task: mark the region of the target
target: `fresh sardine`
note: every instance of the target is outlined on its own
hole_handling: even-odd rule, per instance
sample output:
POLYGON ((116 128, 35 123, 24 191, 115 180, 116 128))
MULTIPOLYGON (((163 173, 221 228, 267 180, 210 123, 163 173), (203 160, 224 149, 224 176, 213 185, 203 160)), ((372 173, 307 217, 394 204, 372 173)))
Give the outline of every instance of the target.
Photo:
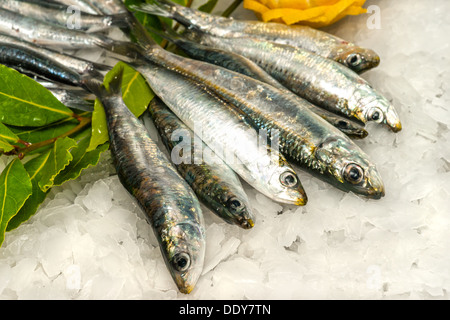
POLYGON ((306 205, 307 198, 299 179, 295 172, 280 153, 269 145, 259 143, 259 136, 255 129, 245 122, 241 113, 235 110, 227 103, 197 83, 191 81, 179 74, 158 66, 148 63, 136 68, 147 80, 153 90, 176 115, 192 130, 226 163, 243 179, 250 185, 260 192, 277 202, 300 205, 306 205))
POLYGON ((173 279, 182 293, 187 293, 191 292, 202 272, 205 250, 205 240, 204 223, 199 201, 193 191, 150 137, 145 127, 129 110, 121 98, 121 75, 111 81, 109 92, 103 87, 99 90, 92 86, 101 100, 105 110, 110 138, 111 150, 119 178, 122 184, 137 201, 147 217, 159 242, 164 259, 173 279))
POLYGON ((12 45, 0 43, 0 63, 24 73, 30 73, 45 79, 58 82, 64 84, 75 86, 83 86, 82 78, 78 73, 55 61, 50 60, 45 56, 35 52, 33 52, 21 47, 17 47, 12 45))
POLYGON ((67 5, 65 6, 76 8, 86 13, 99 15, 103 13, 102 12, 93 6, 90 2, 91 1, 79 0, 50 0, 49 2, 53 3, 57 3, 67 5))
MULTIPOLYGON (((326 181, 345 191, 350 191, 373 198, 381 198, 384 194, 384 186, 375 166, 364 152, 344 134, 302 104, 301 101, 270 85, 230 70, 207 63, 179 56, 164 50, 149 39, 143 36, 138 40, 144 48, 143 54, 145 58, 154 63, 184 75, 206 86, 234 105, 247 117, 247 121, 257 128, 266 130, 270 136, 275 133, 279 135, 281 152, 290 160, 301 166, 326 181)), ((175 90, 166 83, 167 95, 173 95, 175 90)), ((136 34, 141 36, 142 32, 138 25, 136 34)), ((165 100, 166 105, 171 105, 165 100)))
POLYGON ((187 32, 187 37, 198 40, 202 44, 206 46, 234 52, 247 58, 256 63, 284 86, 301 97, 309 101, 313 104, 350 118, 354 118, 364 123, 371 121, 385 124, 395 132, 400 131, 402 127, 397 113, 393 105, 382 95, 372 87, 369 83, 356 73, 336 62, 319 56, 308 51, 276 43, 249 38, 221 38, 195 32, 187 32))
POLYGON ((69 29, 51 24, 4 9, 0 9, 0 32, 10 36, 16 37, 22 40, 39 45, 58 50, 69 49, 93 49, 104 48, 115 53, 127 56, 136 57, 133 43, 116 41, 104 36, 97 34, 86 33, 79 30, 69 29))
POLYGON ((25 49, 29 52, 33 52, 37 54, 45 57, 49 59, 57 62, 71 69, 81 75, 90 75, 97 78, 103 77, 102 71, 106 71, 111 69, 111 67, 103 64, 95 63, 76 57, 70 55, 64 54, 29 43, 21 40, 17 38, 0 34, 0 44, 4 44, 16 47, 25 49))
MULTIPOLYGON (((209 46, 205 46, 189 40, 179 35, 170 28, 166 28, 166 32, 162 32, 157 30, 151 30, 155 33, 174 43, 192 58, 198 60, 214 64, 245 75, 269 84, 281 90, 289 91, 285 87, 254 62, 242 56, 231 51, 213 48, 209 46)), ((356 139, 362 139, 368 136, 368 133, 363 126, 347 118, 328 111, 311 104, 305 104, 310 110, 319 115, 328 122, 349 136, 356 139)))
POLYGON ((20 14, 40 20, 66 27, 69 29, 74 29, 92 32, 97 32, 107 30, 112 27, 122 27, 127 26, 127 20, 128 14, 122 14, 114 16, 103 16, 85 13, 86 12, 77 12, 75 8, 60 4, 38 0, 29 1, 25 0, 0 0, 0 8, 19 13, 20 14))
POLYGON ((225 221, 231 224, 235 224, 245 229, 253 228, 255 219, 249 204, 248 197, 243 189, 240 181, 233 170, 219 158, 214 156, 214 161, 209 161, 205 159, 195 159, 195 155, 198 148, 201 148, 203 155, 212 155, 213 151, 198 138, 194 134, 159 98, 154 98, 149 107, 149 113, 155 125, 159 132, 163 142, 174 159, 172 159, 179 172, 192 188, 197 195, 200 201, 214 213, 225 221), (186 152, 179 160, 181 152, 186 152), (189 141, 184 141, 184 139, 189 139, 189 141), (181 145, 185 149, 180 149, 181 145))
POLYGON ((372 50, 363 48, 325 32, 321 31, 305 26, 288 26, 278 23, 266 23, 255 21, 241 21, 212 15, 190 8, 184 7, 167 0, 156 0, 151 3, 146 3, 139 6, 132 6, 133 9, 157 15, 171 18, 182 24, 187 28, 199 30, 210 35, 226 38, 240 38, 251 37, 278 43, 304 49, 321 56, 325 58, 331 59, 342 64, 356 72, 360 73, 366 71, 379 65, 380 59, 378 55, 372 50))

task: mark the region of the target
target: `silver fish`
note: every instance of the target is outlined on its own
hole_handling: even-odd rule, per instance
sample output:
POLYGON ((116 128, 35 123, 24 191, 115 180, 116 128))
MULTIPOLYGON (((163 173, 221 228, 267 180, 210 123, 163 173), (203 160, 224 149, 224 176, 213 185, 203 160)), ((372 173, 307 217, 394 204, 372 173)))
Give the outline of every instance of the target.
POLYGON ((249 38, 221 38, 195 32, 187 32, 187 38, 194 39, 206 46, 229 51, 242 55, 256 63, 284 86, 301 97, 309 101, 313 104, 350 118, 354 118, 364 123, 371 121, 385 124, 394 132, 400 131, 402 127, 399 117, 393 105, 364 79, 354 72, 338 63, 301 49, 276 43, 249 38))
POLYGON ((235 110, 227 103, 214 94, 198 84, 191 81, 179 74, 158 66, 147 64, 135 67, 147 80, 153 90, 176 115, 192 130, 223 160, 244 180, 257 190, 275 201, 291 204, 306 205, 307 197, 295 172, 280 153, 274 148, 258 144, 258 134, 251 126, 242 119, 242 114, 235 110), (198 126, 202 128, 198 133, 198 126))
MULTIPOLYGON (((157 30, 151 29, 152 32, 174 43, 192 58, 217 65, 240 73, 269 84, 281 90, 288 92, 287 88, 285 87, 254 62, 246 58, 231 51, 213 48, 209 46, 205 46, 189 40, 179 35, 170 28, 166 28, 165 33, 157 30)), ((349 136, 356 139, 363 139, 369 135, 362 125, 344 117, 313 105, 304 103, 310 110, 319 115, 327 121, 349 136)))
POLYGON ((211 161, 203 157, 203 159, 196 159, 196 152, 200 147, 203 155, 214 155, 213 151, 196 137, 193 131, 186 126, 159 98, 154 98, 150 104, 148 111, 152 119, 162 138, 163 143, 174 158, 178 158, 180 153, 183 153, 183 159, 172 159, 179 172, 192 188, 197 195, 200 201, 216 215, 228 223, 237 225, 245 229, 253 228, 255 219, 246 194, 237 175, 228 165, 215 155, 213 157, 215 161, 211 161), (174 152, 179 154, 174 157, 174 152), (185 142, 184 139, 190 139, 185 142))
POLYGON ((162 254, 174 281, 181 293, 190 293, 193 289, 202 272, 205 252, 205 237, 203 217, 199 202, 192 190, 169 160, 158 148, 150 136, 144 125, 131 113, 123 101, 121 93, 121 74, 110 82, 109 91, 104 88, 98 89, 96 84, 88 84, 101 100, 105 110, 110 138, 111 150, 119 178, 122 184, 136 200, 146 215, 159 242, 162 254))
POLYGON ((57 3, 67 5, 65 6, 76 8, 82 11, 91 14, 95 14, 100 15, 103 13, 99 10, 88 1, 80 0, 50 0, 49 2, 53 3, 57 3))
POLYGON ((21 40, 17 38, 1 34, 0 35, 0 43, 10 45, 18 48, 22 48, 48 58, 49 59, 57 62, 73 70, 81 75, 90 75, 97 78, 103 78, 103 74, 100 72, 106 71, 111 69, 111 67, 107 65, 92 62, 76 57, 66 54, 62 54, 56 51, 49 49, 44 48, 21 40))
MULTIPOLYGON (((344 134, 304 106, 301 101, 270 85, 230 70, 203 62, 179 56, 164 50, 156 44, 141 31, 142 26, 135 25, 134 30, 143 49, 143 57, 149 61, 184 75, 206 86, 230 102, 242 112, 254 127, 279 134, 281 151, 287 158, 314 174, 344 191, 350 191, 376 199, 381 198, 384 194, 384 185, 375 166, 364 152, 344 134)), ((169 95, 174 93, 172 88, 166 88, 171 90, 169 95)))
POLYGON ((69 29, 51 24, 4 9, 0 9, 0 33, 15 37, 25 41, 57 50, 70 49, 94 49, 103 48, 115 53, 135 58, 136 55, 133 43, 116 41, 102 35, 86 33, 78 30, 69 29))
POLYGON ((73 8, 60 4, 37 0, 32 1, 6 0, 0 0, 0 7, 29 17, 66 27, 66 28, 86 31, 91 32, 97 32, 107 30, 113 26, 120 27, 127 26, 127 20, 128 14, 121 14, 113 16, 103 16, 90 14, 82 12, 78 15, 75 15, 73 8))
POLYGON ((184 7, 175 3, 165 0, 156 0, 151 3, 146 3, 139 6, 132 6, 131 8, 137 10, 174 19, 188 28, 199 30, 208 34, 225 38, 240 38, 251 37, 278 43, 304 49, 321 56, 325 58, 331 59, 342 64, 356 72, 360 73, 366 71, 379 65, 380 59, 378 55, 372 50, 363 48, 325 32, 305 26, 288 26, 278 23, 266 23, 255 21, 241 21, 207 14, 191 8, 184 7))

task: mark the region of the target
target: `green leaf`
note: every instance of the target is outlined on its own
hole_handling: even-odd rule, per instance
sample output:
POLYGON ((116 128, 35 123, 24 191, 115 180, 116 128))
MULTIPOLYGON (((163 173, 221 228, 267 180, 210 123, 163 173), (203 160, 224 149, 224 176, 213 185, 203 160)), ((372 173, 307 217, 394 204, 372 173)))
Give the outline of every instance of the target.
POLYGON ((92 117, 92 134, 89 146, 87 152, 95 150, 99 146, 109 141, 109 137, 107 124, 105 111, 99 99, 96 99, 94 107, 94 111, 92 117))
POLYGON ((0 122, 0 153, 3 152, 8 152, 14 150, 14 145, 11 144, 19 143, 19 138, 7 127, 0 122))
POLYGON ((207 13, 211 13, 213 11, 216 6, 218 2, 218 0, 209 0, 203 5, 198 8, 198 10, 207 13))
MULTIPOLYGON (((155 96, 154 94, 141 74, 123 62, 120 62, 105 76, 104 83, 108 89, 110 80, 115 76, 120 68, 124 68, 123 69, 122 95, 125 103, 132 113, 137 117, 139 117, 146 111, 149 104, 155 96)), ((92 136, 90 144, 87 151, 92 151, 99 146, 109 141, 106 117, 101 101, 97 100, 94 107, 92 122, 92 136)))
POLYGON ((8 164, 8 165, 0 175, 0 215, 0 245, 3 243, 8 222, 16 215, 32 193, 32 185, 28 174, 20 160, 15 159, 8 164))
POLYGON ((62 171, 58 174, 54 180, 54 185, 57 186, 62 185, 64 182, 78 178, 83 170, 87 169, 88 167, 97 165, 99 161, 101 154, 109 149, 109 144, 105 143, 98 147, 94 150, 89 152, 88 149, 90 142, 91 134, 88 129, 84 131, 86 132, 81 133, 78 137, 74 138, 78 143, 78 147, 73 149, 71 152, 73 159, 67 167, 62 171))
POLYGON ((43 126, 68 117, 72 116, 73 112, 62 104, 55 96, 42 86, 32 79, 14 70, 0 64, 0 121, 5 124, 9 125, 34 127, 43 126))
POLYGON ((9 222, 7 226, 7 232, 17 228, 23 223, 29 220, 37 211, 39 207, 45 199, 48 193, 41 190, 38 184, 42 176, 42 172, 51 154, 51 149, 45 153, 38 156, 29 161, 24 165, 25 169, 30 177, 32 186, 32 194, 26 201, 20 210, 9 222))
POLYGON ((78 146, 74 139, 67 137, 62 139, 58 139, 54 144, 52 149, 50 151, 50 156, 43 169, 43 173, 41 178, 38 184, 40 188, 43 192, 47 192, 54 184, 54 180, 57 175, 68 166, 73 159, 73 157, 70 150, 78 146))

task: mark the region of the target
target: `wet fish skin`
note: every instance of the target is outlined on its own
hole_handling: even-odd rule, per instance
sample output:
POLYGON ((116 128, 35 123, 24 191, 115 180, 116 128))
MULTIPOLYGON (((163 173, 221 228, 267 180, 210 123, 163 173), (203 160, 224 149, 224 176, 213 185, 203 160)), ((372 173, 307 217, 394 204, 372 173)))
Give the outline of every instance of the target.
POLYGON ((206 161, 206 159, 200 159, 195 162, 195 152, 196 148, 202 148, 204 154, 212 154, 213 152, 203 142, 200 146, 195 143, 194 133, 158 98, 154 98, 149 107, 149 113, 162 138, 164 144, 170 153, 174 153, 174 149, 181 141, 174 141, 175 135, 183 133, 183 137, 187 137, 191 138, 190 144, 191 156, 188 161, 175 161, 175 165, 181 175, 188 183, 197 195, 200 201, 214 213, 228 223, 237 225, 245 229, 251 229, 254 225, 255 217, 249 204, 248 198, 238 178, 232 169, 217 157, 215 157, 215 161, 206 161))
POLYGON ((90 1, 78 0, 49 0, 49 2, 63 4, 67 6, 73 6, 83 11, 83 12, 95 15, 95 14, 99 15, 103 13, 90 3, 90 1))
MULTIPOLYGON (((231 51, 217 49, 202 45, 184 38, 169 28, 164 33, 157 30, 151 30, 155 33, 174 43, 178 46, 192 58, 217 65, 242 74, 269 84, 281 90, 286 91, 286 94, 294 94, 276 80, 254 62, 246 58, 231 51)), ((310 110, 319 115, 328 122, 349 136, 356 139, 363 139, 368 136, 368 132, 364 129, 363 125, 358 124, 346 118, 318 107, 312 104, 308 104, 304 103, 310 110)))
POLYGON ((19 70, 22 72, 26 72, 31 73, 49 80, 57 81, 63 84, 75 86, 83 86, 82 77, 77 73, 68 68, 63 65, 48 59, 44 56, 27 50, 27 49, 22 48, 0 43, 0 63, 19 70))
POLYGON ((106 114, 112 154, 119 178, 122 184, 137 201, 144 212, 159 242, 162 254, 173 279, 182 293, 190 293, 193 289, 202 272, 205 250, 205 240, 204 223, 200 205, 193 191, 178 173, 175 168, 152 140, 143 124, 131 113, 124 103, 120 92, 121 82, 120 77, 116 77, 110 84, 110 92, 103 88, 99 91, 94 85, 90 85, 102 101, 106 114))
POLYGON ((255 39, 247 38, 243 39, 214 37, 206 34, 200 34, 189 31, 186 36, 191 39, 195 39, 205 46, 210 46, 214 48, 232 51, 245 57, 256 63, 284 86, 301 97, 316 105, 331 111, 363 122, 374 121, 387 125, 392 131, 397 132, 401 130, 401 122, 395 109, 387 99, 378 92, 365 80, 354 72, 338 63, 303 50, 292 47, 255 39), (373 113, 379 115, 374 118, 373 113))
POLYGON ((143 4, 139 6, 132 6, 132 9, 171 18, 182 24, 189 29, 195 29, 208 34, 224 38, 244 38, 248 37, 260 39, 307 50, 328 59, 332 59, 342 64, 356 72, 361 73, 371 69, 379 65, 380 61, 379 57, 373 50, 360 47, 354 44, 328 33, 305 26, 288 26, 278 23, 265 23, 257 21, 250 21, 236 20, 207 14, 191 8, 187 8, 166 0, 157 0, 150 3, 143 4))
POLYGON ((381 198, 384 194, 384 187, 381 177, 367 155, 345 135, 300 103, 300 101, 267 84, 238 73, 207 63, 179 56, 164 50, 156 44, 151 44, 150 40, 146 38, 139 42, 144 44, 145 56, 147 60, 171 70, 202 84, 222 97, 227 100, 244 114, 247 121, 259 130, 264 129, 269 135, 279 133, 281 152, 291 161, 324 180, 329 182, 346 192, 352 191, 358 194, 373 198, 381 198), (346 174, 346 168, 354 168, 359 172, 353 175, 346 174), (335 143, 331 143, 330 137, 334 137, 340 147, 334 148, 335 143), (322 156, 327 153, 327 157, 322 156), (353 179, 358 176, 357 180, 353 179))
POLYGON ((275 149, 258 145, 258 133, 243 118, 242 114, 212 92, 199 84, 191 81, 177 73, 150 63, 135 67, 146 79, 154 91, 175 114, 192 130, 222 159, 242 178, 255 189, 277 202, 299 205, 305 205, 307 201, 307 196, 296 173, 281 154, 275 149), (196 131, 198 124, 202 129, 201 135, 196 131))
POLYGON ((111 69, 111 67, 106 65, 89 61, 76 57, 66 54, 62 54, 56 51, 37 46, 31 43, 26 42, 14 37, 9 36, 0 34, 0 43, 10 45, 19 48, 23 48, 31 52, 44 56, 61 64, 68 67, 74 71, 81 75, 90 75, 97 78, 103 78, 102 71, 106 71, 111 69))
POLYGON ((136 58, 135 46, 129 42, 116 41, 102 35, 87 33, 77 30, 69 29, 51 24, 4 9, 0 9, 0 33, 19 38, 21 40, 56 50, 73 49, 94 49, 103 48, 118 54, 132 58, 136 58))
POLYGON ((74 28, 80 30, 91 32, 95 32, 104 31, 114 26, 120 27, 127 26, 127 22, 126 21, 128 14, 123 14, 115 16, 103 16, 90 14, 82 12, 75 18, 73 8, 63 5, 36 0, 32 1, 4 0, 0 0, 0 7, 4 9, 12 11, 30 17, 69 28, 74 28), (76 22, 76 24, 71 24, 76 22))

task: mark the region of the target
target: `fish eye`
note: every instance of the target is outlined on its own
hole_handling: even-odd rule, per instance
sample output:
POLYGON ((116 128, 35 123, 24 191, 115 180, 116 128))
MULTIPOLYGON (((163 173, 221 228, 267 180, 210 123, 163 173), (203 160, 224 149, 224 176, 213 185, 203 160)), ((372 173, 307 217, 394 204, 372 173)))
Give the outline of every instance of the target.
POLYGON ((184 253, 179 253, 175 255, 172 261, 172 265, 176 271, 183 272, 185 271, 190 267, 191 261, 189 254, 182 252, 184 253))
POLYGON ((337 124, 338 124, 339 127, 344 129, 348 128, 348 122, 347 122, 343 120, 339 120, 337 124))
POLYGON ((242 202, 236 198, 230 198, 230 200, 228 200, 229 209, 235 212, 240 211, 244 206, 242 202))
POLYGON ((349 55, 346 60, 346 62, 349 66, 356 67, 360 65, 362 61, 361 55, 355 53, 350 55, 349 55))
POLYGON ((298 179, 294 173, 288 171, 281 174, 280 179, 280 181, 284 187, 293 188, 297 186, 298 184, 298 179))
POLYGON ((369 116, 368 119, 375 122, 380 123, 384 120, 383 113, 379 108, 374 108, 372 109, 371 109, 368 115, 369 116))
POLYGON ((345 180, 353 184, 358 184, 362 181, 364 177, 364 173, 362 169, 359 165, 355 164, 350 164, 345 167, 344 172, 344 176, 345 180))

